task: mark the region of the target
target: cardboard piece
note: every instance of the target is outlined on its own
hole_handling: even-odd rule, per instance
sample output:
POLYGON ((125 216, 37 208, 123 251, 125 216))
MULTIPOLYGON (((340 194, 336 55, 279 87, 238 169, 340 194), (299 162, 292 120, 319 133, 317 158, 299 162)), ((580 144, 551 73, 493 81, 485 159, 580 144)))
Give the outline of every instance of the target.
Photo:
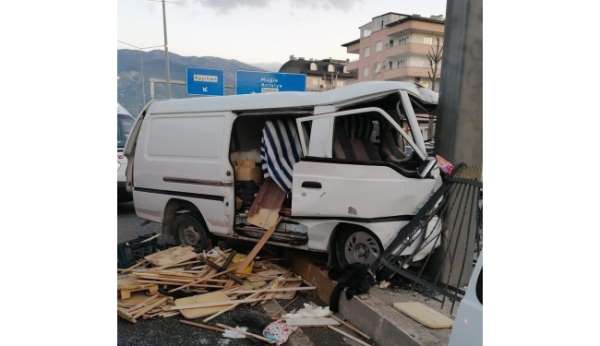
POLYGON ((420 302, 398 302, 393 304, 393 307, 425 326, 432 329, 443 329, 452 327, 453 320, 430 307, 420 302))
POLYGON ((262 182, 262 172, 260 168, 254 160, 236 160, 234 164, 235 177, 236 181, 254 181, 259 186, 262 182))

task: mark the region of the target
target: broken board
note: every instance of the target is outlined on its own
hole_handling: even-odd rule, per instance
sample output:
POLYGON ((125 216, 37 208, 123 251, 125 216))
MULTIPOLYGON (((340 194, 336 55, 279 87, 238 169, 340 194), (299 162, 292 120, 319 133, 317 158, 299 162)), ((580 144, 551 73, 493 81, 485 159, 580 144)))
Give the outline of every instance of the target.
POLYGON ((443 329, 452 327, 453 320, 430 307, 420 302, 398 302, 393 304, 393 307, 403 313, 425 326, 432 329, 443 329))
POLYGON ((248 214, 247 222, 251 224, 267 230, 275 228, 279 220, 279 211, 280 211, 286 195, 284 191, 274 182, 270 179, 267 179, 261 186, 259 191, 250 208, 248 214))
POLYGON ((152 264, 160 267, 164 266, 168 266, 177 264, 197 258, 198 254, 194 250, 192 246, 177 246, 146 256, 145 259, 152 264))
MULTIPOLYGON (((215 291, 209 293, 192 296, 178 299, 175 300, 175 306, 183 306, 192 304, 207 303, 215 303, 221 301, 227 301, 231 299, 222 291, 215 291)), ((225 309, 230 306, 224 305, 225 306, 220 306, 201 308, 196 308, 184 309, 180 310, 181 314, 188 319, 193 319, 208 316, 218 312, 225 309)))

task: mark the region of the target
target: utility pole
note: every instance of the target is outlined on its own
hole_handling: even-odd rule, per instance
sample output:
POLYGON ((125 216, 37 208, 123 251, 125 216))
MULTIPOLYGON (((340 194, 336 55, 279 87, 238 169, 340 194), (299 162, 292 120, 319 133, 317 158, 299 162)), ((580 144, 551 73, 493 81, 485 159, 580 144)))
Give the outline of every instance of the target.
POLYGON ((166 73, 166 77, 168 94, 168 98, 172 98, 170 78, 170 63, 168 49, 167 33, 166 16, 165 0, 162 0, 163 27, 164 37, 164 49, 165 55, 166 73))
POLYGON ((442 60, 442 71, 440 84, 439 113, 436 132, 436 152, 456 164, 462 162, 472 167, 481 168, 482 162, 482 0, 448 0, 445 24, 444 52, 442 60))

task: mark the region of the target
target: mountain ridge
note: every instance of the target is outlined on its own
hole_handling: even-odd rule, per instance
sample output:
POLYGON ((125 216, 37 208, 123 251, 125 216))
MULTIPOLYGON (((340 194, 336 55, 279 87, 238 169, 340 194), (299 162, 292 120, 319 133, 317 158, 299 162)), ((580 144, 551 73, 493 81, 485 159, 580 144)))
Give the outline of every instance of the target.
MULTIPOLYGON (((144 105, 144 94, 146 103, 150 100, 150 78, 166 79, 164 55, 163 50, 154 50, 146 52, 129 49, 117 49, 117 56, 118 92, 117 98, 119 103, 135 116, 139 113, 144 105), (142 91, 141 60, 143 64, 144 93, 142 91)), ((185 56, 170 52, 169 55, 171 80, 185 81, 185 70, 189 67, 199 67, 219 69, 224 70, 225 85, 234 85, 235 71, 242 70, 265 71, 265 69, 233 59, 228 59, 212 56, 185 56)), ((172 97, 186 97, 185 86, 172 85, 172 97)), ((155 88, 156 98, 165 98, 167 94, 166 85, 157 85, 155 88)), ((232 94, 233 90, 225 88, 225 94, 232 94)))

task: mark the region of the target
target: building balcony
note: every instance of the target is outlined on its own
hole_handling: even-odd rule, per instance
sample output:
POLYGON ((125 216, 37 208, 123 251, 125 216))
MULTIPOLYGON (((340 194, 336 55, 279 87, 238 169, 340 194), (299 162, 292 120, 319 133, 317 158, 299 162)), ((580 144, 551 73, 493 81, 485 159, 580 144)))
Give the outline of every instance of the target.
POLYGON ((408 42, 408 43, 387 48, 383 50, 383 55, 387 58, 391 58, 397 56, 419 55, 424 56, 432 50, 435 46, 419 43, 414 43, 408 42))
MULTIPOLYGON (((375 76, 375 79, 380 80, 402 80, 411 79, 416 77, 421 78, 429 78, 428 73, 431 69, 428 67, 418 67, 407 66, 403 67, 390 69, 383 69, 380 73, 375 76)), ((439 71, 438 73, 438 79, 439 77, 439 71)))

